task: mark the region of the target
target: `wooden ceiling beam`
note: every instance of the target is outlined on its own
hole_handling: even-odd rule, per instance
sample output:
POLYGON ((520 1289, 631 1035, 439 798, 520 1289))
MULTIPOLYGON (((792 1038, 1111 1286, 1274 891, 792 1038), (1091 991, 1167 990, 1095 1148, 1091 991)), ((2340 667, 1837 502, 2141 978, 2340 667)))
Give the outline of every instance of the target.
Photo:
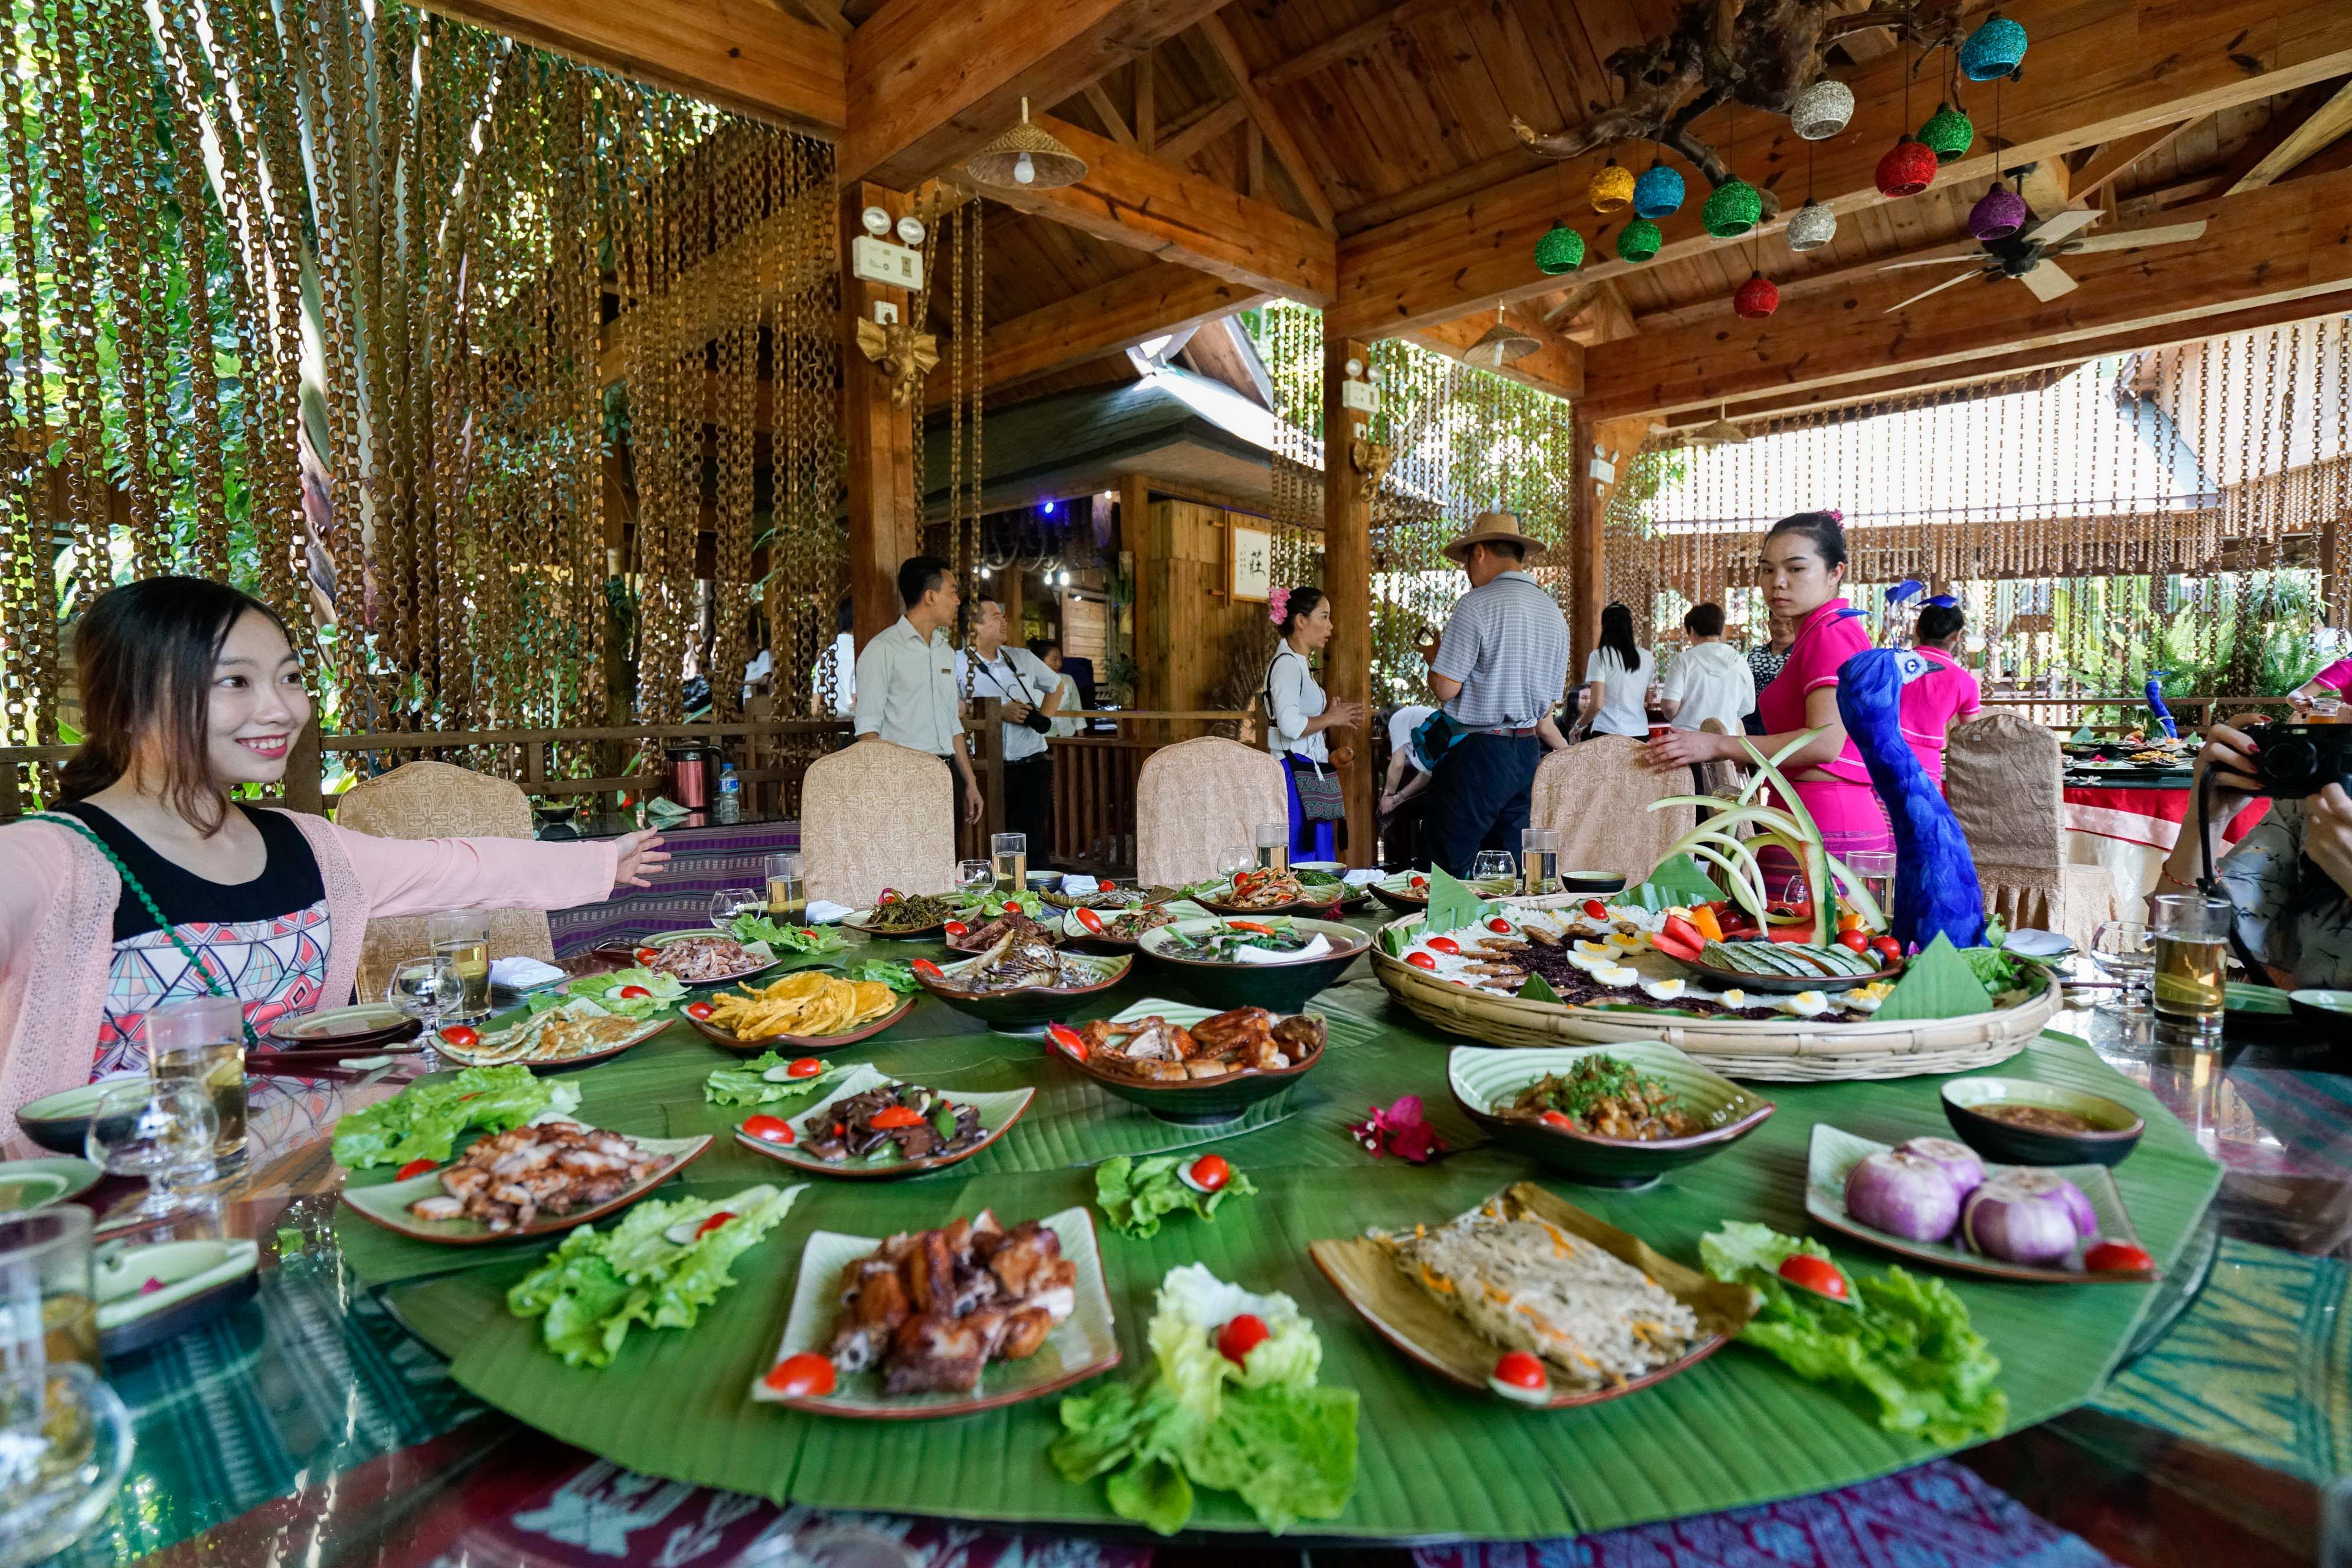
MULTIPOLYGON (((1021 99, 1030 99, 1034 113, 1068 99, 1119 66, 1142 59, 1152 47, 1212 16, 1223 0, 888 0, 849 37, 846 54, 848 129, 841 138, 836 174, 845 185, 860 178, 902 190, 954 167, 1019 120, 1021 99)), ((566 0, 572 4, 604 5, 612 0, 566 0)))
POLYGON ((2229 186, 2226 195, 2238 195, 2274 184, 2309 158, 2347 133, 2352 133, 2352 81, 2347 81, 2308 114, 2296 120, 2271 149, 2229 186))
POLYGON ((1099 81, 1087 84, 1084 91, 1087 101, 1092 106, 1110 137, 1124 147, 1133 147, 1136 143, 1134 134, 1106 88, 1099 81))
POLYGON ((1210 144, 1248 119, 1247 104, 1237 97, 1214 105, 1192 117, 1186 123, 1160 140, 1154 152, 1157 157, 1180 166, 1210 144))
POLYGON ((1462 8, 1470 0, 1402 0, 1385 10, 1255 74, 1250 79, 1260 91, 1273 91, 1376 46, 1417 22, 1429 20, 1462 8))
POLYGON ((2060 260, 2080 287, 2045 304, 2008 279, 1973 281, 1890 315, 1885 309, 1916 289, 1918 279, 1900 273, 1786 305, 1768 321, 1702 323, 1641 338, 1635 350, 1604 355, 1588 369, 1587 406, 1596 417, 1668 412, 1730 400, 1843 386, 1906 374, 1915 381, 1929 380, 1922 373, 2021 353, 2060 349, 2080 358, 2084 342, 2139 332, 2155 342, 2178 324, 2267 305, 2291 306, 2352 290, 2352 170, 2195 205, 2164 216, 2172 222, 2204 217, 2211 224, 2202 240, 2184 244, 2072 255, 2060 260))
POLYGON ((2092 151, 2083 163, 2074 171, 2070 184, 2075 201, 2086 204, 2129 174, 2142 161, 2165 148, 2203 117, 2185 118, 2168 125, 2154 127, 2101 144, 2092 151))
MULTIPOLYGON (((989 325, 982 361, 987 387, 992 390, 1061 372, 1171 332, 1182 332, 1264 302, 1270 296, 1173 262, 1161 262, 1027 314, 989 325)), ((950 392, 945 357, 926 385, 929 403, 944 404, 950 392)))
POLYGON ((847 121, 844 40, 833 31, 787 13, 771 0, 636 0, 623 5, 605 0, 408 0, 421 9, 480 26, 582 62, 698 99, 752 118, 832 140, 841 137, 847 121))
POLYGON ((1088 174, 1076 184, 1053 190, 988 186, 991 199, 1115 244, 1138 248, 1254 289, 1318 305, 1328 304, 1339 286, 1334 237, 1268 202, 1257 201, 1136 150, 1126 149, 1072 124, 1040 116, 1036 121, 1072 148, 1088 165, 1088 174))
POLYGON ((1318 225, 1328 232, 1336 225, 1333 206, 1299 143, 1282 115, 1279 105, 1268 100, 1253 80, 1247 62, 1231 31, 1219 16, 1211 16, 1201 23, 1201 35, 1217 56, 1240 99, 1248 106, 1250 116, 1294 184, 1318 225))
MULTIPOLYGON (((2004 92, 2003 130, 2011 145, 1996 154, 1980 140, 1977 153, 1945 169, 1939 185, 1987 176, 1999 165, 2012 167, 2352 72, 2352 6, 2304 0, 2207 0, 2194 6, 2160 0, 2014 0, 2003 8, 2033 36, 2030 69, 2004 92)), ((1326 323, 1334 335, 1373 339, 1556 290, 1532 266, 1532 247, 1559 215, 1559 191, 1580 189, 1608 152, 1604 148, 1342 239, 1341 293, 1326 323)), ((1733 166, 1797 206, 1811 156, 1815 195, 1847 212, 1880 201, 1872 181, 1877 160, 1901 132, 1916 129, 1919 105, 1904 111, 1905 59, 1898 53, 1850 74, 1858 110, 1847 130, 1827 142, 1805 144, 1784 121, 1752 113, 1739 116, 1738 138, 1727 137, 1722 110, 1702 118, 1695 129, 1724 150, 1733 166)), ((1690 257, 1728 243, 1704 235, 1695 198, 1671 220, 1661 260, 1690 257)), ((1590 264, 1589 272, 1608 277, 1629 269, 1614 259, 1590 264)))
MULTIPOLYGON (((1782 304, 1835 289, 1849 289, 1877 276, 1887 267, 1900 262, 1981 254, 1981 247, 1973 239, 1964 237, 1885 255, 1844 267, 1777 278, 1782 304)), ((1731 306, 1728 299, 1716 298, 1635 315, 1634 324, 1642 332, 1664 332, 1701 322, 1731 321, 1731 306)), ((1936 274, 1922 275, 1922 283, 1934 280, 1936 274)))

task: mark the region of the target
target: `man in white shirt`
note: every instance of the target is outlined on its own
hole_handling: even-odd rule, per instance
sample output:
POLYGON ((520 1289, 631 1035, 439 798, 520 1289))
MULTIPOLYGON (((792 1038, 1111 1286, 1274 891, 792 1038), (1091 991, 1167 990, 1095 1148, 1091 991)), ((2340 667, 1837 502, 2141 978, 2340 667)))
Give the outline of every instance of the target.
POLYGON ((1003 604, 992 597, 976 599, 969 647, 957 656, 957 689, 975 703, 993 698, 1003 703, 998 753, 1003 772, 1007 831, 1026 834, 1029 864, 1041 869, 1050 864, 1052 853, 1052 765, 1046 743, 1052 718, 1063 702, 1058 679, 1045 663, 1024 647, 1005 645, 1008 620, 1003 604))
POLYGON ((936 756, 952 768, 965 787, 964 820, 977 822, 984 805, 969 757, 961 726, 952 649, 943 629, 952 622, 961 601, 950 566, 936 557, 919 555, 901 564, 897 582, 905 612, 899 620, 870 640, 856 660, 854 721, 856 739, 880 738, 936 756))
POLYGON ((1698 730, 1709 717, 1719 721, 1727 733, 1739 734, 1745 715, 1755 708, 1754 679, 1747 658, 1724 642, 1725 614, 1720 605, 1703 603, 1693 607, 1684 617, 1684 626, 1692 638, 1690 646, 1675 657, 1664 677, 1662 710, 1675 729, 1698 730))

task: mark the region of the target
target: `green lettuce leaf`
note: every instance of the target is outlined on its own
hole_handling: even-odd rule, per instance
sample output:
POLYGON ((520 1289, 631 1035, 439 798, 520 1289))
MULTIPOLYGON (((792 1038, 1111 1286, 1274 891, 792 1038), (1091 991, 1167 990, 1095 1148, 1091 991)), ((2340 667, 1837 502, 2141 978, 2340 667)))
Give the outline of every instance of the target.
POLYGON ((447 1160, 460 1134, 476 1128, 494 1133, 523 1125, 546 1111, 567 1113, 578 1106, 581 1091, 576 1082, 567 1078, 540 1078, 521 1065, 509 1065, 466 1068, 446 1079, 429 1079, 412 1085, 394 1098, 344 1116, 336 1124, 331 1149, 335 1161, 349 1170, 404 1165, 417 1159, 447 1160))
POLYGON ((881 983, 898 994, 915 994, 921 987, 915 978, 909 962, 886 959, 871 959, 850 966, 842 972, 842 978, 851 982, 881 983))
POLYGON ((772 1103, 806 1095, 822 1089, 828 1089, 838 1080, 836 1071, 827 1063, 825 1072, 803 1079, 770 1081, 762 1076, 769 1068, 784 1066, 792 1059, 772 1049, 747 1062, 716 1068, 705 1078, 704 1099, 711 1104, 745 1106, 772 1103))
POLYGON ((838 932, 824 927, 780 923, 759 912, 738 915, 731 924, 732 933, 740 942, 764 942, 774 954, 798 954, 828 952, 845 950, 846 942, 838 932))
POLYGON ((1354 1390, 1278 1386, 1230 1391, 1220 1420, 1204 1426, 1180 1454, 1184 1472, 1200 1485, 1239 1493, 1271 1532, 1279 1533, 1301 1519, 1330 1519, 1342 1512, 1352 1492, 1356 1478, 1358 1395, 1354 1390))
POLYGON ((1122 1154, 1104 1163, 1097 1171, 1097 1203, 1116 1230, 1142 1239, 1157 1233, 1161 1216, 1184 1209, 1212 1220, 1220 1203, 1228 1195, 1252 1195, 1257 1191, 1245 1174, 1235 1170, 1226 1186, 1214 1193, 1201 1194, 1184 1184, 1177 1171, 1196 1156, 1160 1155, 1137 1160, 1122 1154))
POLYGON ((1858 1295, 1850 1306, 1788 1287, 1776 1273, 1780 1261, 1798 1251, 1827 1256, 1817 1245, 1737 1221, 1701 1239, 1700 1256, 1710 1275, 1748 1284, 1763 1298, 1758 1312, 1740 1332, 1739 1340, 1780 1360, 1801 1377, 1835 1385, 1888 1431, 1916 1436, 1943 1446, 1997 1436, 2007 1424, 2007 1397, 1995 1384, 2000 1364, 1980 1334, 1972 1329, 1965 1304, 1943 1282, 1891 1267, 1883 1278, 1862 1278, 1848 1270, 1858 1295))
POLYGON ((638 966, 576 979, 564 990, 569 998, 587 998, 608 1011, 640 1019, 649 1017, 664 1006, 687 995, 688 988, 677 977, 665 971, 638 966), (622 999, 618 991, 628 986, 641 986, 650 994, 646 997, 622 999))
POLYGON ((609 1366, 633 1325, 691 1328, 704 1308, 734 1282, 728 1266, 782 1220, 805 1184, 780 1190, 763 1184, 719 1200, 692 1198, 638 1204, 607 1231, 584 1226, 569 1234, 560 1247, 508 1292, 509 1310, 520 1318, 541 1317, 542 1342, 570 1365, 609 1366), (727 1224, 681 1244, 664 1234, 672 1226, 698 1224, 721 1211, 735 1216, 727 1224))

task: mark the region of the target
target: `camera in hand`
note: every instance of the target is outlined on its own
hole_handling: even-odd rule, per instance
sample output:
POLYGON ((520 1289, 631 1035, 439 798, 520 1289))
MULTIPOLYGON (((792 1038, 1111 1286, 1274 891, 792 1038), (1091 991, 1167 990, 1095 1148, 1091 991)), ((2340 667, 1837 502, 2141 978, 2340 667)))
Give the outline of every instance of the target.
POLYGON ((2249 727, 2248 733, 2258 748, 2253 763, 2262 781, 2262 793, 2275 798, 2298 798, 2315 795, 2330 784, 2342 783, 2352 788, 2352 725, 2280 721, 2249 727))

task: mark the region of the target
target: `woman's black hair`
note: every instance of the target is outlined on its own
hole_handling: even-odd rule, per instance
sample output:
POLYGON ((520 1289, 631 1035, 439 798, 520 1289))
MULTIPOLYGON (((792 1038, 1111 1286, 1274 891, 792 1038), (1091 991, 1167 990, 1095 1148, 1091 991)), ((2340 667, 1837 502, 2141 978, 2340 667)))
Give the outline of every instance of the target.
POLYGON ((1029 639, 1026 645, 1027 650, 1034 656, 1041 659, 1045 658, 1048 652, 1059 647, 1057 640, 1052 637, 1037 637, 1029 639))
POLYGON ((1846 543, 1840 516, 1825 510, 1793 514, 1778 521, 1768 532, 1767 539, 1791 532, 1802 533, 1813 543, 1826 567, 1833 568, 1844 565, 1847 559, 1846 543))
POLYGON ((1958 606, 1931 605, 1920 609, 1916 625, 1916 641, 1922 643, 1940 643, 1963 629, 1965 623, 1965 614, 1958 606))
POLYGON ((1294 631, 1298 622, 1309 616, 1327 597, 1321 589, 1310 586, 1300 586, 1290 589, 1286 604, 1284 617, 1280 624, 1280 632, 1286 637, 1294 631))
POLYGON ((115 587, 100 595, 75 626, 75 648, 85 738, 60 772, 60 802, 81 800, 110 787, 129 772, 151 732, 160 742, 161 792, 173 811, 207 833, 218 827, 226 809, 207 762, 209 691, 221 647, 238 618, 257 611, 285 633, 284 620, 268 605, 232 586, 201 578, 165 575, 115 587))
POLYGON ((1628 672, 1638 670, 1641 660, 1641 651, 1635 642, 1632 614, 1628 606, 1622 603, 1612 603, 1605 607, 1601 616, 1599 647, 1615 657, 1628 672))

